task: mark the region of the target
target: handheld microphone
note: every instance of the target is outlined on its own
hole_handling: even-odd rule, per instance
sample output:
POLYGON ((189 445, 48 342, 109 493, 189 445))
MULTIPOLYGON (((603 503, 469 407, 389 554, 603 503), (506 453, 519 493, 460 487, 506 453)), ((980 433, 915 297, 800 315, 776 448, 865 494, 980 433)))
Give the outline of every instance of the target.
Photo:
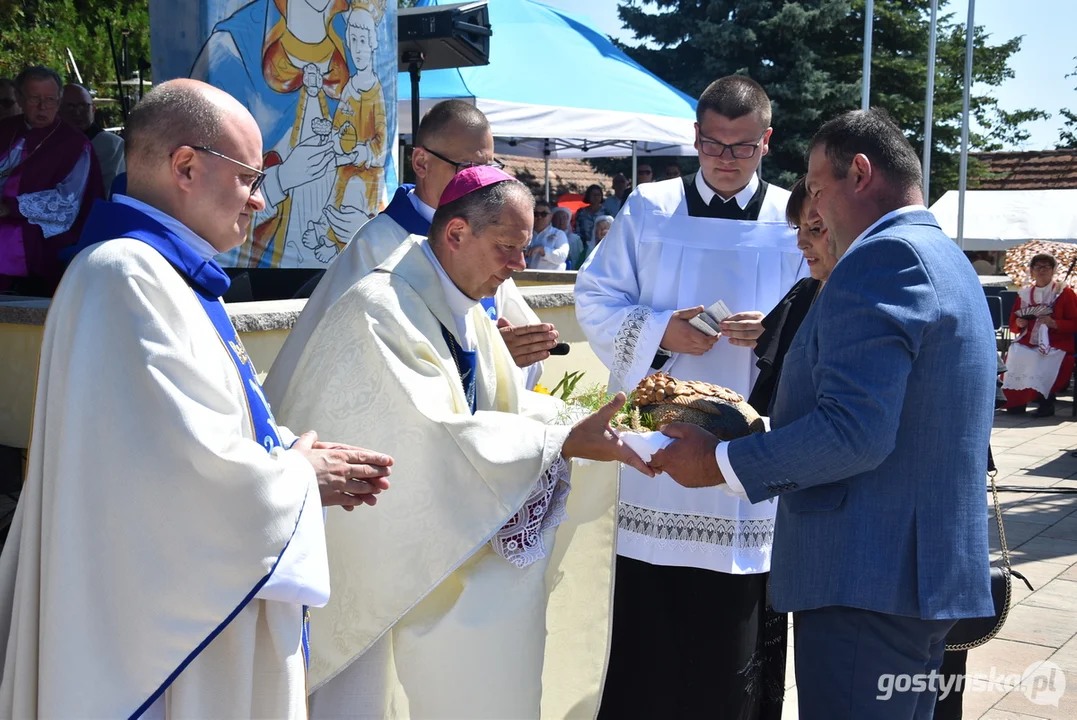
POLYGON ((561 342, 549 351, 550 355, 567 355, 572 347, 567 343, 561 342))

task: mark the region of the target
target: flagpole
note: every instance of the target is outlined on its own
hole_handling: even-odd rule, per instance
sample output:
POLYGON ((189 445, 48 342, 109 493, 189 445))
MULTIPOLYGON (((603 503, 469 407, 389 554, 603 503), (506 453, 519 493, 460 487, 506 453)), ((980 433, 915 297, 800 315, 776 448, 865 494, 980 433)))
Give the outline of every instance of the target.
POLYGON ((957 241, 960 248, 964 251, 964 219, 965 201, 967 186, 968 150, 970 115, 970 99, 973 65, 973 54, 975 30, 974 18, 975 14, 975 0, 969 0, 966 30, 966 55, 963 100, 963 112, 962 119, 958 209, 957 228, 957 241))
POLYGON ((925 116, 923 140, 923 159, 922 163, 923 185, 923 193, 925 204, 929 203, 930 192, 930 174, 932 146, 934 91, 936 51, 938 0, 932 0, 931 4, 927 75, 927 83, 925 103, 925 116))
POLYGON ((869 107, 870 101, 870 83, 871 67, 874 0, 866 0, 865 7, 864 34, 862 81, 862 94, 861 109, 866 111, 869 107))

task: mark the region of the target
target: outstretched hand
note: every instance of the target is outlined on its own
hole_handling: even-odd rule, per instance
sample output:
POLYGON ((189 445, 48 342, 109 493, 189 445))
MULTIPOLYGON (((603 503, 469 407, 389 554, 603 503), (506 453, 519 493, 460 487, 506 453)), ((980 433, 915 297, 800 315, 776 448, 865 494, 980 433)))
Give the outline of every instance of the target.
POLYGON ((674 439, 673 443, 655 453, 651 459, 650 466, 655 472, 666 473, 676 482, 684 487, 695 488, 716 486, 724 482, 715 454, 718 440, 713 434, 696 425, 681 423, 672 423, 661 428, 662 433, 674 439))
POLYGON ((578 422, 572 429, 562 448, 562 455, 567 460, 577 458, 601 461, 617 461, 630 466, 650 477, 654 477, 654 472, 624 443, 610 425, 613 418, 624 406, 627 399, 625 393, 618 393, 611 401, 594 413, 578 422))
POLYGON ((389 488, 389 480, 393 459, 388 455, 345 444, 320 442, 316 432, 310 430, 299 437, 292 447, 303 455, 311 464, 315 471, 323 507, 338 505, 350 512, 357 505, 375 505, 379 493, 389 488))

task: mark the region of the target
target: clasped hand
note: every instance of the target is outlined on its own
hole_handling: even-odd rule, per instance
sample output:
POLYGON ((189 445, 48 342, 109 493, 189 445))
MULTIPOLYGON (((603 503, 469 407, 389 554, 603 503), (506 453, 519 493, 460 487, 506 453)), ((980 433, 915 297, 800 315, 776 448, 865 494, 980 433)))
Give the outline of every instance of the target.
POLYGON ((684 423, 672 423, 661 428, 661 432, 675 441, 653 455, 649 464, 652 472, 668 474, 675 482, 685 487, 695 488, 716 486, 724 482, 715 453, 719 440, 711 433, 698 426, 684 423))
POLYGON ((301 453, 310 463, 315 471, 323 507, 338 505, 350 512, 355 506, 364 504, 372 506, 376 504, 378 494, 389 488, 388 478, 394 460, 388 455, 345 444, 319 442, 317 432, 309 431, 298 438, 292 448, 301 453))

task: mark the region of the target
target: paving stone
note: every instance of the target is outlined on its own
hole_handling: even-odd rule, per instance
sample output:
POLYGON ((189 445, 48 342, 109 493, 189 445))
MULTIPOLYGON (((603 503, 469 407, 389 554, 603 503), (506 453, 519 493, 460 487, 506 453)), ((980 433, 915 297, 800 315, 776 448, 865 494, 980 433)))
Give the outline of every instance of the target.
MULTIPOLYGON (((1041 534, 1051 527, 1037 522, 1027 522, 1020 518, 1026 517, 1021 515, 1009 515, 1003 510, 1003 519, 1007 542, 1009 548, 1014 548, 1041 534)), ((992 552, 1000 549, 997 525, 993 508, 989 514, 988 521, 989 541, 992 552)))
MULTIPOLYGON (((1001 710, 993 709, 980 716, 978 720, 1047 720, 1040 716, 1029 715, 1022 713, 1018 713, 1001 710)), ((968 717, 971 715, 967 713, 963 716, 968 717)))
MULTIPOLYGON (((1036 493, 1026 501, 1013 506, 1003 508, 1003 522, 1007 525, 1011 522, 1033 523, 1046 526, 1050 526, 1069 516, 1077 510, 1077 496, 1070 496, 1058 494, 1036 493)), ((1015 486, 1026 482, 1027 478, 1012 476, 1006 482, 1015 486)), ((1014 543, 1010 542, 1012 548, 1014 543)))
POLYGON ((1012 607, 1007 620, 997 638, 1045 646, 1057 649, 1070 640, 1077 631, 1077 611, 1072 611, 1035 607, 1021 603, 1012 607))
POLYGON ((1024 575, 1034 587, 1031 592, 1021 579, 1011 578, 1011 604, 1016 605, 1057 578, 1062 576, 1068 569, 1060 563, 1041 561, 1027 561, 1023 562, 1015 561, 1011 566, 1016 570, 1024 575))
MULTIPOLYGON (((987 643, 968 652, 967 676, 988 678, 1022 673, 1032 664, 1045 660, 1054 652, 1052 648, 996 638, 987 643)), ((963 694, 962 706, 965 717, 975 717, 993 707, 1007 695, 1009 690, 992 687, 969 685, 963 694)))
POLYGON ((1043 536, 1050 537, 1073 540, 1077 541, 1077 516, 1072 514, 1061 519, 1052 525, 1046 528, 1042 532, 1043 536))
MULTIPOLYGON (((1054 578, 1020 601, 1026 605, 1072 611, 1077 611, 1077 581, 1054 578)), ((1077 633, 1077 628, 1072 629, 1077 633)))

